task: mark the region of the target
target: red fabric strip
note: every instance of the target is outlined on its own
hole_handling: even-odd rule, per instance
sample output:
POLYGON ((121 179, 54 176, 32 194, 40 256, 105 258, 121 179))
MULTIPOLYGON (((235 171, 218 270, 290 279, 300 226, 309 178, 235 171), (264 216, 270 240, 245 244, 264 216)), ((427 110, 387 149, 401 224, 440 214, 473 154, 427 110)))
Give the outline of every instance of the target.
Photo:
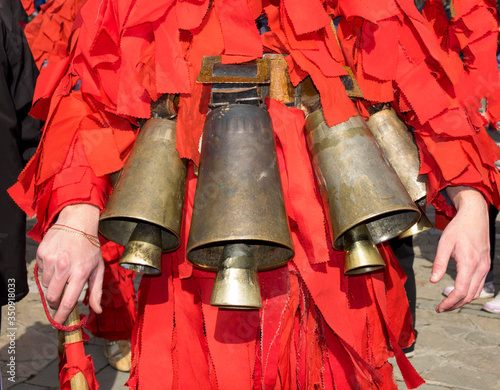
MULTIPOLYGON (((410 105, 419 119, 420 123, 425 123, 431 118, 440 113, 450 105, 450 101, 442 89, 429 71, 425 62, 422 62, 416 66, 408 67, 408 72, 399 76, 397 80, 398 85, 410 105), (424 100, 421 98, 423 95, 428 97, 424 100), (413 80, 419 80, 418 84, 413 80)), ((404 53, 400 51, 399 59, 401 64, 404 61, 408 61, 404 53)))
POLYGON ((282 347, 280 341, 280 337, 285 328, 290 321, 293 323, 293 319, 286 316, 291 315, 293 316, 294 312, 289 312, 291 283, 290 279, 295 277, 289 273, 288 267, 280 267, 279 269, 267 272, 261 272, 259 276, 261 283, 262 308, 260 318, 260 347, 259 354, 261 361, 261 376, 259 385, 259 388, 275 388, 280 357, 280 351, 282 347))
POLYGON ((262 47, 259 33, 249 8, 247 0, 220 0, 215 3, 215 7, 219 16, 220 24, 224 39, 224 54, 229 55, 243 55, 255 58, 262 57, 262 47), (245 40, 240 38, 245 36, 245 40))
POLYGON ((392 80, 396 74, 397 68, 398 58, 396 54, 398 49, 398 39, 399 21, 395 16, 391 18, 381 21, 376 25, 366 22, 363 24, 362 33, 362 68, 366 74, 380 80, 392 80), (386 55, 389 53, 394 53, 394 55, 386 55))
MULTIPOLYGON (((133 281, 135 277, 135 273, 122 268, 118 263, 123 251, 123 247, 110 241, 102 239, 101 250, 105 266, 101 304, 103 311, 101 314, 96 314, 89 306, 89 314, 86 326, 89 331, 96 337, 103 338, 107 340, 125 340, 131 338, 133 328, 137 318, 135 292, 133 281)), ((89 295, 88 290, 84 302, 87 306, 89 295)))
POLYGON ((325 218, 320 197, 317 188, 303 128, 305 123, 303 112, 293 108, 288 108, 283 104, 272 99, 267 99, 266 104, 272 120, 274 131, 280 143, 285 163, 283 176, 288 178, 288 186, 284 188, 285 198, 290 203, 286 205, 288 213, 297 223, 304 241, 303 243, 307 255, 312 264, 324 263, 329 260, 327 228, 325 224, 325 218))
POLYGON ((255 364, 255 348, 260 322, 260 316, 259 311, 252 310, 248 311, 242 310, 225 310, 210 306, 210 302, 214 279, 200 279, 202 306, 208 346, 215 370, 218 388, 223 389, 232 389, 237 382, 242 388, 253 388, 253 372, 255 364))
POLYGON ((204 28, 193 32, 192 44, 187 57, 187 60, 190 65, 189 73, 190 75, 191 95, 181 95, 179 105, 179 110, 176 130, 177 138, 177 148, 181 158, 190 158, 195 164, 199 165, 199 144, 205 118, 208 110, 208 104, 210 93, 210 87, 196 82, 196 78, 200 72, 202 59, 204 55, 220 55, 224 47, 222 34, 217 14, 212 6, 210 10, 205 22, 204 28))
POLYGON ((65 350, 67 357, 67 362, 59 373, 60 381, 60 388, 64 390, 71 390, 70 382, 73 377, 80 372, 83 374, 87 382, 89 390, 97 390, 99 387, 95 376, 94 367, 90 354, 86 356, 83 345, 83 341, 74 343, 65 344, 65 350))
POLYGON ((319 0, 311 0, 304 2, 297 0, 284 0, 285 8, 294 28, 295 34, 300 35, 315 32, 329 25, 330 19, 325 10, 321 1, 319 0))
POLYGON ((142 285, 147 284, 148 293, 146 298, 148 302, 144 309, 143 319, 141 319, 142 326, 138 341, 140 350, 137 372, 137 380, 141 388, 145 384, 148 389, 159 390, 172 387, 175 375, 178 370, 173 364, 173 356, 174 312, 173 288, 171 264, 167 257, 162 263, 162 275, 153 277, 143 275, 140 288, 146 288, 142 285))
POLYGON ((188 66, 184 58, 184 54, 179 40, 180 38, 178 22, 174 7, 172 7, 167 13, 164 19, 160 19, 155 25, 155 30, 154 28, 156 47, 156 78, 157 90, 159 94, 174 93, 188 93, 190 89, 188 66))
POLYGON ((184 0, 182 1, 178 1, 175 5, 175 10, 180 29, 185 30, 193 30, 198 28, 202 22, 208 11, 208 8, 210 4, 210 0, 184 0))

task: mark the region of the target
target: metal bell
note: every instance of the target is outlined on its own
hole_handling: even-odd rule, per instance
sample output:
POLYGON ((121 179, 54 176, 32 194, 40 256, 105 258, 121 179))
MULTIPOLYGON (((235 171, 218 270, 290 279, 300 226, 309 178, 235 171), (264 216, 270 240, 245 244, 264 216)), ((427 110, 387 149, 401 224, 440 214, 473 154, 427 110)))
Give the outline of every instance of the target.
POLYGON ((269 114, 258 106, 233 104, 216 108, 208 114, 204 127, 199 174, 187 247, 187 258, 196 266, 217 272, 210 305, 227 308, 256 309, 261 307, 261 300, 257 272, 278 267, 285 264, 295 254, 290 234, 278 167, 274 135, 269 114))
POLYGON ((334 248, 347 251, 344 265, 346 274, 369 272, 384 266, 384 262, 377 250, 367 255, 355 253, 354 248, 372 248, 371 245, 352 245, 352 240, 360 237, 375 244, 394 238, 414 224, 420 216, 420 211, 410 197, 393 169, 385 159, 380 148, 362 117, 355 116, 340 124, 330 127, 326 124, 321 108, 306 118, 306 134, 309 149, 329 221, 331 238, 334 248), (366 225, 366 232, 349 231, 361 225, 366 225), (358 259, 372 259, 369 263, 358 259))
POLYGON ((433 226, 423 211, 425 208, 426 186, 426 180, 425 176, 419 174, 420 164, 419 153, 413 136, 405 124, 393 109, 386 105, 382 105, 381 109, 375 106, 370 109, 371 115, 367 122, 372 133, 387 159, 398 175, 405 188, 414 202, 419 206, 421 212, 421 216, 417 223, 401 234, 400 238, 407 237, 429 229, 433 226))
POLYGON ((100 218, 99 228, 102 235, 112 241, 126 247, 119 263, 123 267, 140 273, 153 274, 161 274, 161 252, 178 249, 180 242, 180 235, 187 169, 187 163, 179 157, 176 147, 175 122, 168 119, 151 118, 142 126, 127 162, 116 179, 114 189, 100 218))

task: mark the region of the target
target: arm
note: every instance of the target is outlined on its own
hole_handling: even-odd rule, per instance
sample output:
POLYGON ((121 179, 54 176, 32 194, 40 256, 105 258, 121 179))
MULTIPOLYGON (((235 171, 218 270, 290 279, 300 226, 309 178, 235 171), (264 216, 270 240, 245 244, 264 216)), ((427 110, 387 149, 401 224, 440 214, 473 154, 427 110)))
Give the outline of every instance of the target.
MULTIPOLYGON (((101 305, 102 283, 104 272, 104 266, 100 249, 83 236, 74 234, 64 230, 49 229, 38 248, 36 259, 38 265, 42 273, 42 285, 47 288, 46 297, 49 306, 53 309, 58 309, 53 319, 59 323, 63 323, 76 304, 80 294, 88 279, 90 295, 89 304, 96 313, 101 313, 101 305)), ((97 236, 100 210, 96 206, 89 204, 76 204, 64 207, 58 216, 57 223, 77 229, 91 235, 97 236)))
POLYGON ((447 192, 457 211, 456 215, 443 232, 439 242, 430 280, 433 284, 439 282, 445 274, 450 257, 454 258, 457 264, 457 276, 455 282, 455 289, 436 308, 436 312, 450 311, 460 307, 479 297, 485 278, 490 266, 489 245, 488 204, 481 193, 474 188, 462 186, 447 187, 447 192))

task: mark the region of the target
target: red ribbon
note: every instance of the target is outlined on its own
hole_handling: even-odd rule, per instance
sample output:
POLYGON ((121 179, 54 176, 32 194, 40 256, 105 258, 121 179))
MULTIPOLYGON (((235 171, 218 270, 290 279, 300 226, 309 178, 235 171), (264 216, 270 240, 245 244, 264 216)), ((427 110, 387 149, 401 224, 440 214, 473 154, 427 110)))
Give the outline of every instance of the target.
POLYGON ((96 390, 99 388, 95 375, 95 371, 92 359, 90 355, 85 355, 83 344, 83 341, 79 341, 74 343, 65 344, 65 354, 66 362, 60 371, 59 375, 60 385, 60 389, 71 390, 71 379, 80 372, 83 374, 87 383, 89 390, 96 390))

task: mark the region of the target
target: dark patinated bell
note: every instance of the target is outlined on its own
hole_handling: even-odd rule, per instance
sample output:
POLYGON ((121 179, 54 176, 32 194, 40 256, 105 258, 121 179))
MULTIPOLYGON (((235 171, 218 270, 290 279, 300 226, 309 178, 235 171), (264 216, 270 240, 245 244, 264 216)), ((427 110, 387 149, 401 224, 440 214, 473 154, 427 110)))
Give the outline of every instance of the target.
POLYGON ((425 208, 426 186, 426 179, 424 175, 419 175, 420 161, 418 149, 413 136, 403 121, 401 120, 393 109, 386 105, 379 107, 375 106, 371 108, 371 115, 367 122, 369 127, 377 142, 383 151, 384 155, 398 175, 405 188, 414 202, 419 206, 421 212, 421 216, 419 220, 407 230, 399 235, 400 238, 411 236, 432 228, 432 224, 424 213, 425 208))
POLYGON ((187 246, 187 258, 196 266, 217 272, 211 300, 211 305, 228 308, 255 309, 262 307, 257 272, 282 266, 295 255, 289 229, 278 167, 274 135, 269 114, 257 106, 233 104, 217 108, 208 114, 204 127, 199 172, 191 224, 187 246))
POLYGON ((156 274, 161 273, 161 252, 173 250, 179 247, 187 168, 187 163, 180 158, 176 149, 175 122, 169 119, 151 118, 142 127, 127 162, 118 176, 105 210, 101 215, 99 227, 102 236, 125 247, 123 255, 119 262, 122 267, 141 273, 156 274))
POLYGON ((306 129, 307 141, 329 221, 330 233, 334 248, 346 251, 346 238, 350 237, 350 249, 346 252, 345 273, 358 273, 374 271, 382 266, 380 256, 372 251, 373 255, 357 254, 354 249, 372 248, 372 245, 353 245, 351 240, 359 237, 377 244, 397 236, 406 230, 418 220, 421 213, 408 194, 394 170, 384 157, 381 150, 362 117, 355 116, 340 124, 330 127, 326 123, 321 108, 308 116, 306 120, 306 129), (365 225, 368 235, 349 231, 361 225, 365 225), (367 261, 371 259, 373 263, 367 261))

